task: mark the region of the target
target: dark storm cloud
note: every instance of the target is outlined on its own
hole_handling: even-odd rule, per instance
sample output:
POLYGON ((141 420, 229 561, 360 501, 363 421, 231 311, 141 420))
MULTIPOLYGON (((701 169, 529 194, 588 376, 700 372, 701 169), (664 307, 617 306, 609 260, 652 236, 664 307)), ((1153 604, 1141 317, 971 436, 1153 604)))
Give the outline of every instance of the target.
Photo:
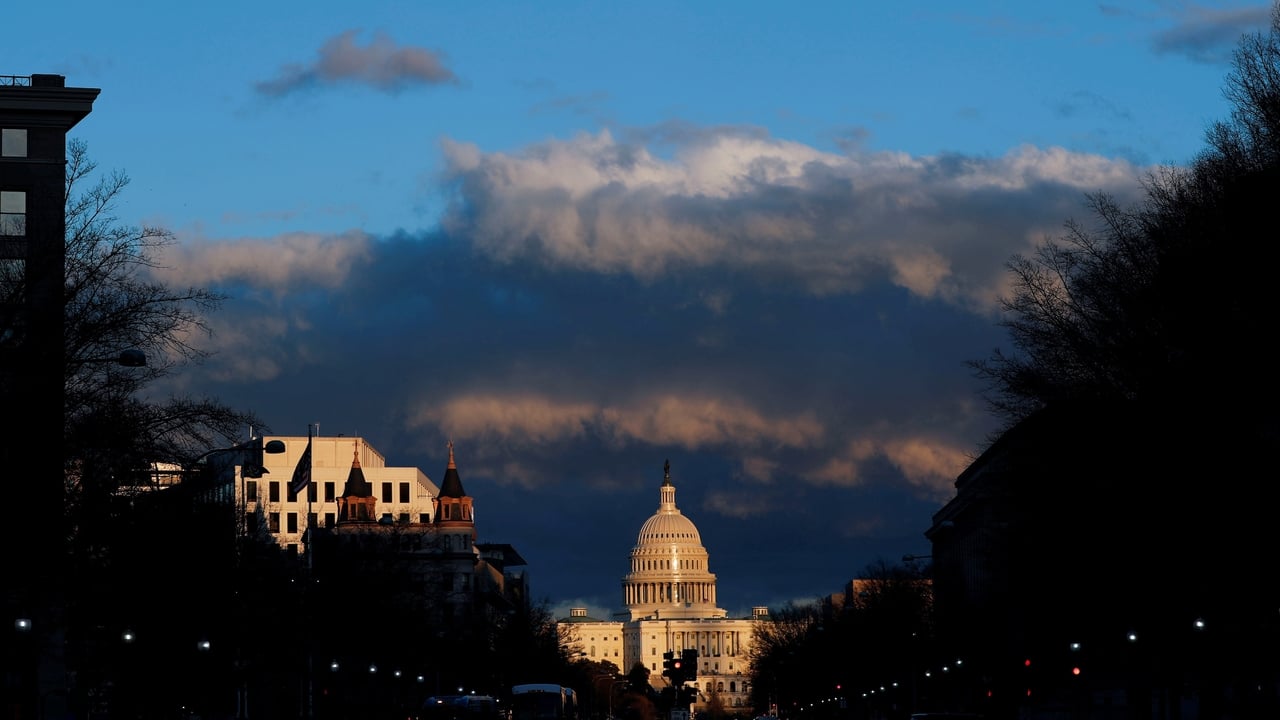
POLYGON ((1002 340, 992 314, 1004 283, 1002 264, 1083 212, 1084 193, 1105 189, 1130 198, 1141 170, 1124 162, 1025 147, 1001 157, 833 155, 752 132, 666 132, 650 136, 674 149, 662 157, 646 144, 590 134, 501 154, 449 143, 447 178, 456 195, 441 229, 386 237, 307 235, 183 244, 164 270, 171 283, 215 286, 233 296, 214 320, 219 353, 182 379, 244 409, 285 408, 286 416, 265 418, 276 432, 297 432, 318 421, 324 433, 362 434, 395 465, 410 465, 439 478, 447 439, 455 442, 465 487, 477 500, 481 540, 514 543, 531 563, 535 587, 555 587, 560 596, 610 604, 638 525, 656 508, 662 460, 671 458, 682 508, 704 533, 727 604, 775 604, 816 585, 831 593, 876 557, 919 551, 924 525, 993 427, 964 361, 986 356, 1002 340), (783 505, 799 528, 796 542, 825 539, 811 550, 815 568, 771 568, 774 585, 762 587, 751 568, 778 552, 759 530, 783 505))
POLYGON ((1196 62, 1211 64, 1217 64, 1229 61, 1242 36, 1262 30, 1268 25, 1272 11, 1270 3, 1230 8, 1209 8, 1193 5, 1186 6, 1177 18, 1175 26, 1156 34, 1152 41, 1156 52, 1182 55, 1196 62))
POLYGON ((367 47, 360 47, 356 41, 358 30, 348 30, 326 41, 319 50, 316 60, 308 64, 289 64, 282 67, 276 77, 254 84, 259 94, 276 97, 316 87, 344 82, 363 84, 383 91, 394 92, 416 85, 456 84, 459 78, 444 63, 442 52, 422 48, 397 46, 390 36, 376 32, 367 47))

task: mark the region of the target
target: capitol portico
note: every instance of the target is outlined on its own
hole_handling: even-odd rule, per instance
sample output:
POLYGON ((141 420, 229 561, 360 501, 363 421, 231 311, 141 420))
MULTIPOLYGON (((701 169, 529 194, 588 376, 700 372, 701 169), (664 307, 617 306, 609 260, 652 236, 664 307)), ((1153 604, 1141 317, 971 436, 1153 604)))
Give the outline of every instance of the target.
POLYGON ((698 650, 697 686, 699 693, 696 707, 703 706, 716 694, 727 709, 749 707, 749 652, 756 623, 769 620, 766 607, 753 608, 751 618, 730 618, 727 611, 717 606, 716 577, 710 570, 709 557, 695 524, 677 507, 669 463, 665 464, 658 509, 641 527, 630 555, 630 568, 623 580, 623 599, 627 621, 610 621, 588 617, 586 608, 572 608, 569 617, 558 620, 562 633, 587 660, 613 662, 625 675, 639 663, 650 671, 650 682, 659 689, 668 682, 661 674, 663 653, 691 648, 698 650))

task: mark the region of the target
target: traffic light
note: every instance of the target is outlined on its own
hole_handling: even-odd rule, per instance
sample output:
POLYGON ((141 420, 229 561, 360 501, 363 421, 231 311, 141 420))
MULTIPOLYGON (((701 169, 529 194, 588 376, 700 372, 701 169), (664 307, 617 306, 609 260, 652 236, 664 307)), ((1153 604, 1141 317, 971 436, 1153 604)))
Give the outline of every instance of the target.
POLYGON ((674 659, 674 651, 666 651, 663 655, 663 667, 662 676, 670 678, 674 678, 674 674, 676 669, 676 662, 674 659))
POLYGON ((693 681, 697 679, 697 674, 698 652, 696 649, 683 649, 681 653, 681 661, 682 679, 688 681, 693 681))
POLYGON ((694 686, 680 688, 678 691, 678 705, 687 706, 694 704, 697 700, 697 688, 694 686))

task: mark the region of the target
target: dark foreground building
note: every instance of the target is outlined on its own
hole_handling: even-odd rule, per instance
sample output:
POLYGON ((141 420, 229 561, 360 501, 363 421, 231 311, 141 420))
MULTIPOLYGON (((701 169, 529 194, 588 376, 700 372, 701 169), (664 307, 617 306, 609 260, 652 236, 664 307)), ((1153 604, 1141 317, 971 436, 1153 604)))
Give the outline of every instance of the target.
POLYGON ((1179 413, 1079 406, 1047 408, 1007 431, 956 479, 956 496, 936 513, 926 535, 931 540, 939 639, 948 654, 972 660, 970 681, 955 703, 998 717, 1164 718, 1277 717, 1280 668, 1274 649, 1280 641, 1280 597, 1273 584, 1275 538, 1271 530, 1275 490, 1265 450, 1275 445, 1272 426, 1233 426, 1227 417, 1193 426, 1179 413))
POLYGON ((59 691, 63 673, 60 608, 66 579, 63 548, 61 463, 49 460, 61 458, 63 371, 64 192, 67 132, 90 113, 99 89, 67 87, 63 75, 38 74, 27 76, 0 75, 0 401, 13 424, 42 429, 37 453, 30 442, 6 442, 0 450, 0 468, 17 481, 5 484, 8 507, 35 522, 4 521, 5 580, 4 585, 5 631, 13 634, 4 641, 6 718, 35 718, 42 707, 46 717, 59 716, 66 699, 59 691))

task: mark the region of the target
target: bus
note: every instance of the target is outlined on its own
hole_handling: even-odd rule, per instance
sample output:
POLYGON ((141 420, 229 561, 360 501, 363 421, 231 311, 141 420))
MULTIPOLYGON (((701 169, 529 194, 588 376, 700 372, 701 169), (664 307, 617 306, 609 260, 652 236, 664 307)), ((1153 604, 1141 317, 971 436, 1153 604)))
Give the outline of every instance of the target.
POLYGON ((515 685, 511 689, 510 710, 510 720, 578 720, 579 711, 577 694, 573 689, 555 684, 537 683, 515 685))

